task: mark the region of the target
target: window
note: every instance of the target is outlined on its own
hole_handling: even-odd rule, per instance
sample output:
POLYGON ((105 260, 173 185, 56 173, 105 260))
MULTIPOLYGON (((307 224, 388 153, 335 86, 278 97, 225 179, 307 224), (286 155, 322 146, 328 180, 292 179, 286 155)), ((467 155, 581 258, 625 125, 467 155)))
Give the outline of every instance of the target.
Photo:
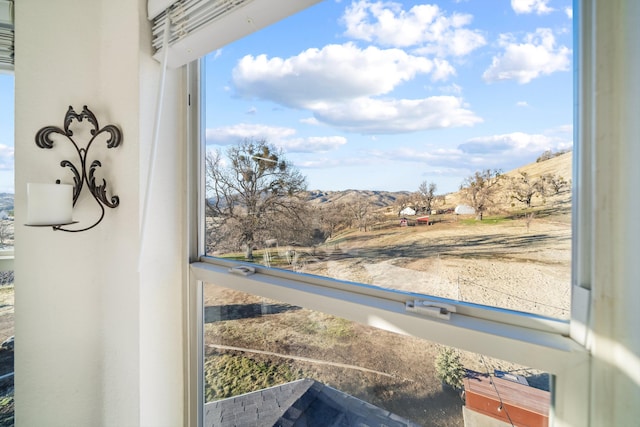
POLYGON ((13 217, 14 183, 13 174, 14 164, 13 151, 14 103, 13 99, 14 89, 14 80, 13 75, 0 72, 0 345, 0 425, 13 425, 14 402, 13 397, 13 381, 14 363, 13 348, 14 326, 14 283, 13 264, 14 224, 13 217))
MULTIPOLYGON (((466 350, 529 366, 554 375, 552 420, 573 419, 581 393, 569 397, 569 381, 585 368, 586 351, 569 337, 568 317, 571 313, 571 216, 569 182, 571 174, 557 165, 573 155, 560 152, 570 146, 571 136, 549 138, 559 145, 539 151, 530 161, 545 172, 513 169, 511 174, 498 179, 493 169, 479 169, 479 178, 472 167, 463 176, 464 187, 493 185, 494 179, 502 191, 493 202, 497 215, 476 204, 472 215, 458 192, 452 212, 439 212, 435 197, 427 209, 411 191, 419 192, 422 181, 426 181, 426 195, 433 178, 412 180, 421 174, 391 166, 391 150, 384 151, 378 138, 368 137, 368 150, 334 158, 304 152, 316 147, 341 147, 349 142, 344 135, 332 135, 322 126, 323 136, 296 135, 287 139, 288 146, 300 150, 298 164, 349 162, 329 175, 334 183, 354 182, 365 186, 397 176, 401 185, 410 182, 416 189, 403 187, 409 200, 378 209, 382 219, 353 199, 337 211, 351 209, 349 229, 327 246, 336 229, 323 230, 320 223, 328 217, 317 204, 308 211, 296 210, 291 198, 277 208, 293 213, 293 217, 264 218, 261 193, 251 193, 239 204, 241 191, 214 187, 232 178, 239 189, 256 185, 264 174, 276 175, 290 167, 288 154, 260 146, 261 138, 285 138, 292 133, 279 110, 260 98, 277 99, 283 106, 298 108, 294 119, 317 129, 319 118, 347 129, 340 101, 325 110, 323 78, 317 79, 318 88, 298 82, 300 91, 309 90, 317 97, 307 101, 317 108, 312 118, 300 111, 310 107, 285 99, 282 90, 294 90, 269 73, 270 57, 240 54, 233 78, 243 79, 244 89, 255 96, 253 108, 243 108, 245 124, 227 128, 219 123, 232 115, 231 106, 242 102, 238 99, 222 101, 229 77, 219 58, 240 49, 236 43, 206 57, 207 89, 200 103, 220 106, 219 110, 206 109, 204 121, 207 125, 207 141, 216 140, 224 150, 229 139, 253 142, 253 147, 234 146, 236 158, 207 153, 202 175, 208 174, 201 197, 206 214, 197 233, 202 236, 205 256, 193 264, 192 302, 200 307, 216 307, 221 304, 204 305, 202 289, 221 286, 259 299, 259 309, 308 310, 466 350), (520 260, 540 255, 540 264, 563 264, 563 270, 545 284, 550 290, 531 297, 520 291, 535 287, 536 279, 520 260), (483 215, 481 233, 459 235, 453 244, 441 230, 475 226, 478 209, 483 215), (473 261, 474 257, 487 262, 465 277, 460 269, 445 273, 448 262, 473 261), (496 280, 480 283, 494 263, 508 288, 494 287, 496 280), (272 118, 277 125, 266 128, 251 122, 258 111, 272 118), (389 238, 388 253, 366 243, 375 239, 389 238), (272 86, 254 81, 257 69, 274 78, 272 86), (416 263, 430 264, 428 275, 416 274, 416 263), (532 206, 527 203, 526 187, 537 188, 532 206), (233 203, 241 212, 235 217, 224 214, 233 203), (519 227, 517 236, 505 236, 507 226, 519 227), (250 222, 257 224, 248 234, 241 224, 250 222), (365 156, 373 156, 375 166, 367 169, 365 156), (300 242, 300 228, 311 232, 300 242), (209 90, 210 78, 217 82, 217 89, 209 90), (480 297, 470 298, 471 289, 479 290, 480 297), (409 238, 401 245, 396 243, 404 233, 409 238), (541 187, 557 185, 554 193, 541 187), (358 257, 351 270, 344 266, 358 257), (424 248, 428 244, 438 248, 431 252, 424 248), (545 216, 556 209, 552 220, 545 216), (421 241, 417 235, 431 233, 421 241)), ((465 128, 451 130, 462 142, 459 150, 471 156, 493 145, 514 148, 525 139, 535 145, 544 134, 515 135, 504 132, 473 138, 465 128)), ((520 41, 552 48, 561 65, 570 60, 571 22, 566 16, 568 36, 535 30, 520 41)), ((292 68, 302 62, 300 52, 330 56, 329 50, 306 50, 299 39, 289 39, 281 55, 292 68)), ((386 143, 398 148, 398 158, 437 159, 448 154, 433 143, 433 153, 422 153, 390 138, 386 143)), ((572 123, 571 74, 568 68, 555 70, 569 74, 559 98, 565 100, 565 124, 572 123)), ((462 104, 448 105, 473 124, 475 116, 463 97, 439 93, 437 100, 458 99, 462 104)), ((503 37, 505 51, 496 55, 485 71, 486 80, 499 80, 500 59, 506 56, 511 38, 503 37)), ((268 37, 257 33, 240 41, 259 48, 267 44, 268 37)), ((519 108, 529 108, 531 103, 514 97, 511 109, 514 118, 519 108)), ((200 321, 198 338, 206 327, 207 311, 193 314, 200 321)), ((357 100, 370 108, 383 104, 374 96, 357 100)), ((325 11, 313 8, 299 15, 316 13, 313 18, 330 20, 325 11)), ((386 137, 372 118, 363 117, 361 121, 386 137)), ((524 84, 539 77, 512 74, 524 84)), ((413 92, 406 84, 400 92, 406 101, 413 92)), ((293 20, 281 23, 291 29, 304 24, 293 20)), ((202 373, 194 391, 205 389, 202 373)), ((194 355, 206 344, 193 342, 194 355)), ((326 190, 309 195, 328 199, 326 190)), ((335 70, 348 66, 348 61, 335 63, 335 70)), ((433 131, 435 139, 443 137, 444 129, 433 131)), ((540 269, 539 277, 551 276, 548 269, 540 269)), ((460 181, 444 184, 456 191, 460 181)), ((447 88, 460 96, 456 83, 447 88)), ((513 124, 518 121, 503 116, 502 120, 513 124)), ((308 168, 311 179, 320 173, 308 168)), ((306 41, 320 36, 311 31, 306 41)), ((198 360, 202 370, 207 361, 198 360)), ((283 189, 270 187, 275 194, 283 189)), ((337 70, 329 77, 337 79, 337 70)))
POLYGON ((419 2, 384 9, 393 19, 385 24, 380 11, 370 5, 324 2, 205 57, 207 163, 206 254, 245 259, 262 265, 405 291, 566 319, 570 313, 571 277, 571 213, 572 123, 571 20, 563 11, 542 18, 529 24, 519 10, 509 11, 523 28, 493 24, 478 5, 459 4, 450 10, 442 5, 431 10, 432 16, 419 19, 419 2), (522 49, 544 51, 549 62, 509 64, 522 49), (308 37, 276 43, 267 43, 297 33, 303 26, 308 37), (384 25, 396 25, 408 33, 391 35, 384 25), (409 22, 421 31, 422 37, 411 38, 409 22), (463 43, 462 52, 446 40, 463 43), (453 23, 457 15, 465 16, 464 22, 453 23))

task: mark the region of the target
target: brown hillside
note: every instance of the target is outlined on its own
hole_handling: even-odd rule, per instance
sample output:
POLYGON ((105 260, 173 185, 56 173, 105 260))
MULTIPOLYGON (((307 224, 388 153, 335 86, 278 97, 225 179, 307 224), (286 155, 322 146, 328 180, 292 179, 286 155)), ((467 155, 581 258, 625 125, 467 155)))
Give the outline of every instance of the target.
MULTIPOLYGON (((562 177, 570 184, 572 177, 572 152, 568 152, 558 156, 544 161, 531 163, 503 174, 507 179, 519 177, 522 172, 526 173, 529 177, 533 179, 549 174, 562 177)), ((546 206, 559 208, 558 210, 565 212, 570 209, 571 195, 570 186, 567 186, 558 194, 547 196, 545 199, 535 196, 532 205, 534 209, 546 206)), ((494 209, 500 212, 524 209, 524 205, 511 199, 505 187, 506 181, 503 181, 503 189, 495 198, 496 205, 494 209)), ((446 207, 454 207, 459 204, 463 204, 467 203, 458 192, 446 194, 446 207)))
MULTIPOLYGON (((314 190, 308 192, 310 202, 320 205, 326 203, 352 203, 356 197, 365 197, 374 205, 380 208, 394 206, 399 198, 409 195, 414 191, 391 192, 387 191, 364 191, 356 190, 330 191, 314 190)), ((518 177, 520 172, 525 172, 532 178, 536 178, 542 175, 549 174, 560 176, 570 182, 572 175, 572 152, 568 152, 544 161, 531 163, 505 173, 505 177, 518 177)), ((566 211, 570 204, 571 191, 567 188, 559 194, 550 196, 546 199, 534 198, 533 207, 550 206, 563 207, 566 211)), ((524 206, 518 206, 518 202, 514 202, 505 191, 496 196, 496 210, 505 211, 516 210, 524 206)), ((458 192, 445 194, 445 205, 439 205, 437 209, 448 208, 454 208, 459 204, 466 203, 458 192)))
POLYGON ((314 190, 308 192, 310 202, 314 204, 333 203, 352 203, 359 197, 363 197, 377 207, 381 208, 394 205, 399 197, 408 195, 412 192, 406 191, 397 192, 366 190, 356 190, 330 191, 314 190))
POLYGON ((568 180, 571 179, 572 173, 572 152, 568 152, 551 159, 539 162, 529 164, 509 172, 505 175, 514 175, 519 171, 527 172, 530 176, 535 177, 545 174, 550 174, 548 173, 559 175, 568 180))

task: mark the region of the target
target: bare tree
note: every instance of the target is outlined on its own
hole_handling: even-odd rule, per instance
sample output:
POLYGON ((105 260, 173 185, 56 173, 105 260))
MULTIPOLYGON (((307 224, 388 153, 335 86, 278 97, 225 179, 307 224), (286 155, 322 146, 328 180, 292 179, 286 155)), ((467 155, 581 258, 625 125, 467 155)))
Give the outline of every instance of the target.
POLYGON ((343 203, 335 203, 330 203, 324 204, 314 211, 315 213, 319 227, 325 234, 327 238, 331 238, 337 231, 348 226, 344 213, 346 209, 343 203))
POLYGON ((272 237, 273 233, 286 222, 293 230, 301 220, 300 210, 303 203, 302 198, 306 185, 305 179, 293 165, 285 160, 282 154, 263 139, 257 140, 249 139, 226 150, 226 159, 219 150, 207 154, 206 159, 207 214, 210 228, 209 239, 209 247, 214 246, 234 240, 246 249, 245 255, 248 260, 253 259, 253 249, 256 243, 272 237))
POLYGON ((423 181, 420 185, 418 189, 417 194, 419 201, 420 207, 426 214, 430 214, 434 203, 437 197, 435 193, 437 189, 437 185, 434 183, 428 183, 427 181, 423 181))
POLYGON ((475 210, 477 220, 482 220, 484 214, 494 203, 494 197, 502 177, 501 171, 487 169, 482 171, 476 171, 473 175, 466 178, 460 188, 461 193, 463 196, 475 210))
POLYGON ((536 196, 544 197, 546 192, 546 181, 545 177, 532 178, 525 172, 519 172, 519 176, 510 179, 508 190, 512 200, 516 200, 526 205, 527 209, 531 207, 533 198, 536 196))
POLYGON ((346 210, 345 211, 351 220, 351 225, 357 227, 361 231, 368 231, 374 223, 380 219, 379 215, 378 215, 372 202, 362 195, 357 195, 353 201, 345 205, 346 210))
POLYGON ((548 174, 543 177, 545 181, 553 190, 554 194, 558 194, 566 188, 564 187, 570 187, 571 183, 572 182, 565 180, 562 176, 558 175, 548 174))
POLYGON ((545 161, 551 159, 555 156, 552 150, 547 150, 543 152, 536 160, 537 163, 545 161))

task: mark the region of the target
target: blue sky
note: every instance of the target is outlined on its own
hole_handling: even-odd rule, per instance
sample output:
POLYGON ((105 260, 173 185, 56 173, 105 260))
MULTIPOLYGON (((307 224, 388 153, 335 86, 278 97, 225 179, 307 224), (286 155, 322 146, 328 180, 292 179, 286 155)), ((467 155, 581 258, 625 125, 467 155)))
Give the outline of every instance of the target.
MULTIPOLYGON (((496 168, 507 171, 535 160, 544 150, 564 150, 572 147, 572 37, 571 0, 448 0, 433 2, 324 1, 306 10, 206 56, 206 132, 208 149, 222 148, 246 138, 264 138, 284 151, 287 158, 307 177, 308 189, 334 190, 355 189, 416 191, 422 181, 436 182, 439 194, 457 190, 463 179, 479 169, 496 168)), ((13 76, 0 73, 0 192, 13 191, 13 76)))
POLYGON ((465 177, 480 169, 497 168, 507 171, 535 160, 544 151, 572 148, 572 17, 571 0, 469 0, 426 2, 324 1, 298 14, 208 55, 205 62, 207 79, 206 120, 208 149, 224 148, 245 138, 264 138, 280 148, 307 178, 309 189, 333 190, 356 189, 416 191, 421 181, 435 182, 439 193, 456 191, 465 177))

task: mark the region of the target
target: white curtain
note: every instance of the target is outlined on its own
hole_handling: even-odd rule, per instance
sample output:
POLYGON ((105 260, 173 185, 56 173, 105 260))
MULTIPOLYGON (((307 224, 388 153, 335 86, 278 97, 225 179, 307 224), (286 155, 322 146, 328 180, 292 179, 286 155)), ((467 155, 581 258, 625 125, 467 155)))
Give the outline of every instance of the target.
POLYGON ((0 70, 11 71, 14 69, 14 22, 13 1, 5 0, 0 0, 0 70))
POLYGON ((227 44, 287 17, 322 0, 176 0, 148 0, 148 14, 153 23, 153 46, 156 50, 156 59, 162 58, 162 48, 166 21, 164 16, 169 15, 169 33, 167 66, 171 68, 179 67, 222 47, 227 44))

